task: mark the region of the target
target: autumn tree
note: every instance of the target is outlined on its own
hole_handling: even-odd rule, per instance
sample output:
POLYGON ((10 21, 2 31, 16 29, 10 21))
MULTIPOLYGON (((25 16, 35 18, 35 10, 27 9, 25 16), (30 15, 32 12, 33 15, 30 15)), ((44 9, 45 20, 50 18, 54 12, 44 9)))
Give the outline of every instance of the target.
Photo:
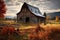
POLYGON ((0 0, 0 18, 4 18, 4 14, 6 13, 6 5, 4 1, 5 0, 0 0))

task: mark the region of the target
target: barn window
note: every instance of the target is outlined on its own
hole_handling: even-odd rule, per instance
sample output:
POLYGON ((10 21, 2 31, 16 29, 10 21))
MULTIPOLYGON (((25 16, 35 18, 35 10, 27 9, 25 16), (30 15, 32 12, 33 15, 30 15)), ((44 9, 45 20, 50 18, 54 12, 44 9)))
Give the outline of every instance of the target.
POLYGON ((36 13, 37 13, 36 9, 35 12, 36 13))
POLYGON ((31 8, 31 10, 32 10, 32 9, 31 8))
POLYGON ((29 17, 26 17, 26 21, 24 22, 28 23, 29 21, 29 17))

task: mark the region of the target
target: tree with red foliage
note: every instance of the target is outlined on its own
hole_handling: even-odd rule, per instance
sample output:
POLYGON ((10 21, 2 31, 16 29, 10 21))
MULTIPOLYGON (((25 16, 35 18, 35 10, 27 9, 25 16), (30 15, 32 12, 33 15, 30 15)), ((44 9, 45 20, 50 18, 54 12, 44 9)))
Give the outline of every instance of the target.
POLYGON ((0 18, 4 18, 4 14, 6 13, 6 6, 4 2, 4 0, 0 0, 0 18))

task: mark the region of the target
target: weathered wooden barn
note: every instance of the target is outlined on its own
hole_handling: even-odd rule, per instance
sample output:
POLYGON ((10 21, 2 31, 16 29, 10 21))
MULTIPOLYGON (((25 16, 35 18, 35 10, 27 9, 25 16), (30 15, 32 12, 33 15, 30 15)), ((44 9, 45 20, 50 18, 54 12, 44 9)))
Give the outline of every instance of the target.
POLYGON ((38 8, 33 6, 26 3, 25 2, 22 6, 21 10, 17 13, 17 22, 30 23, 35 23, 42 22, 44 19, 44 17, 41 13, 38 8))

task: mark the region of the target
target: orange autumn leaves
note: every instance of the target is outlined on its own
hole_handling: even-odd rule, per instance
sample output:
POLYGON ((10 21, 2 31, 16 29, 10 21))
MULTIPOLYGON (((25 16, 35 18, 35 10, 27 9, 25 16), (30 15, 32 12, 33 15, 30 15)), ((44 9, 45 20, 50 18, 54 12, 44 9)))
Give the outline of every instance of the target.
POLYGON ((4 1, 5 0, 0 0, 0 18, 4 18, 4 14, 6 13, 6 5, 4 1))
POLYGON ((1 30, 1 34, 4 35, 8 33, 12 34, 15 30, 15 28, 11 26, 7 26, 9 27, 5 27, 1 30))

